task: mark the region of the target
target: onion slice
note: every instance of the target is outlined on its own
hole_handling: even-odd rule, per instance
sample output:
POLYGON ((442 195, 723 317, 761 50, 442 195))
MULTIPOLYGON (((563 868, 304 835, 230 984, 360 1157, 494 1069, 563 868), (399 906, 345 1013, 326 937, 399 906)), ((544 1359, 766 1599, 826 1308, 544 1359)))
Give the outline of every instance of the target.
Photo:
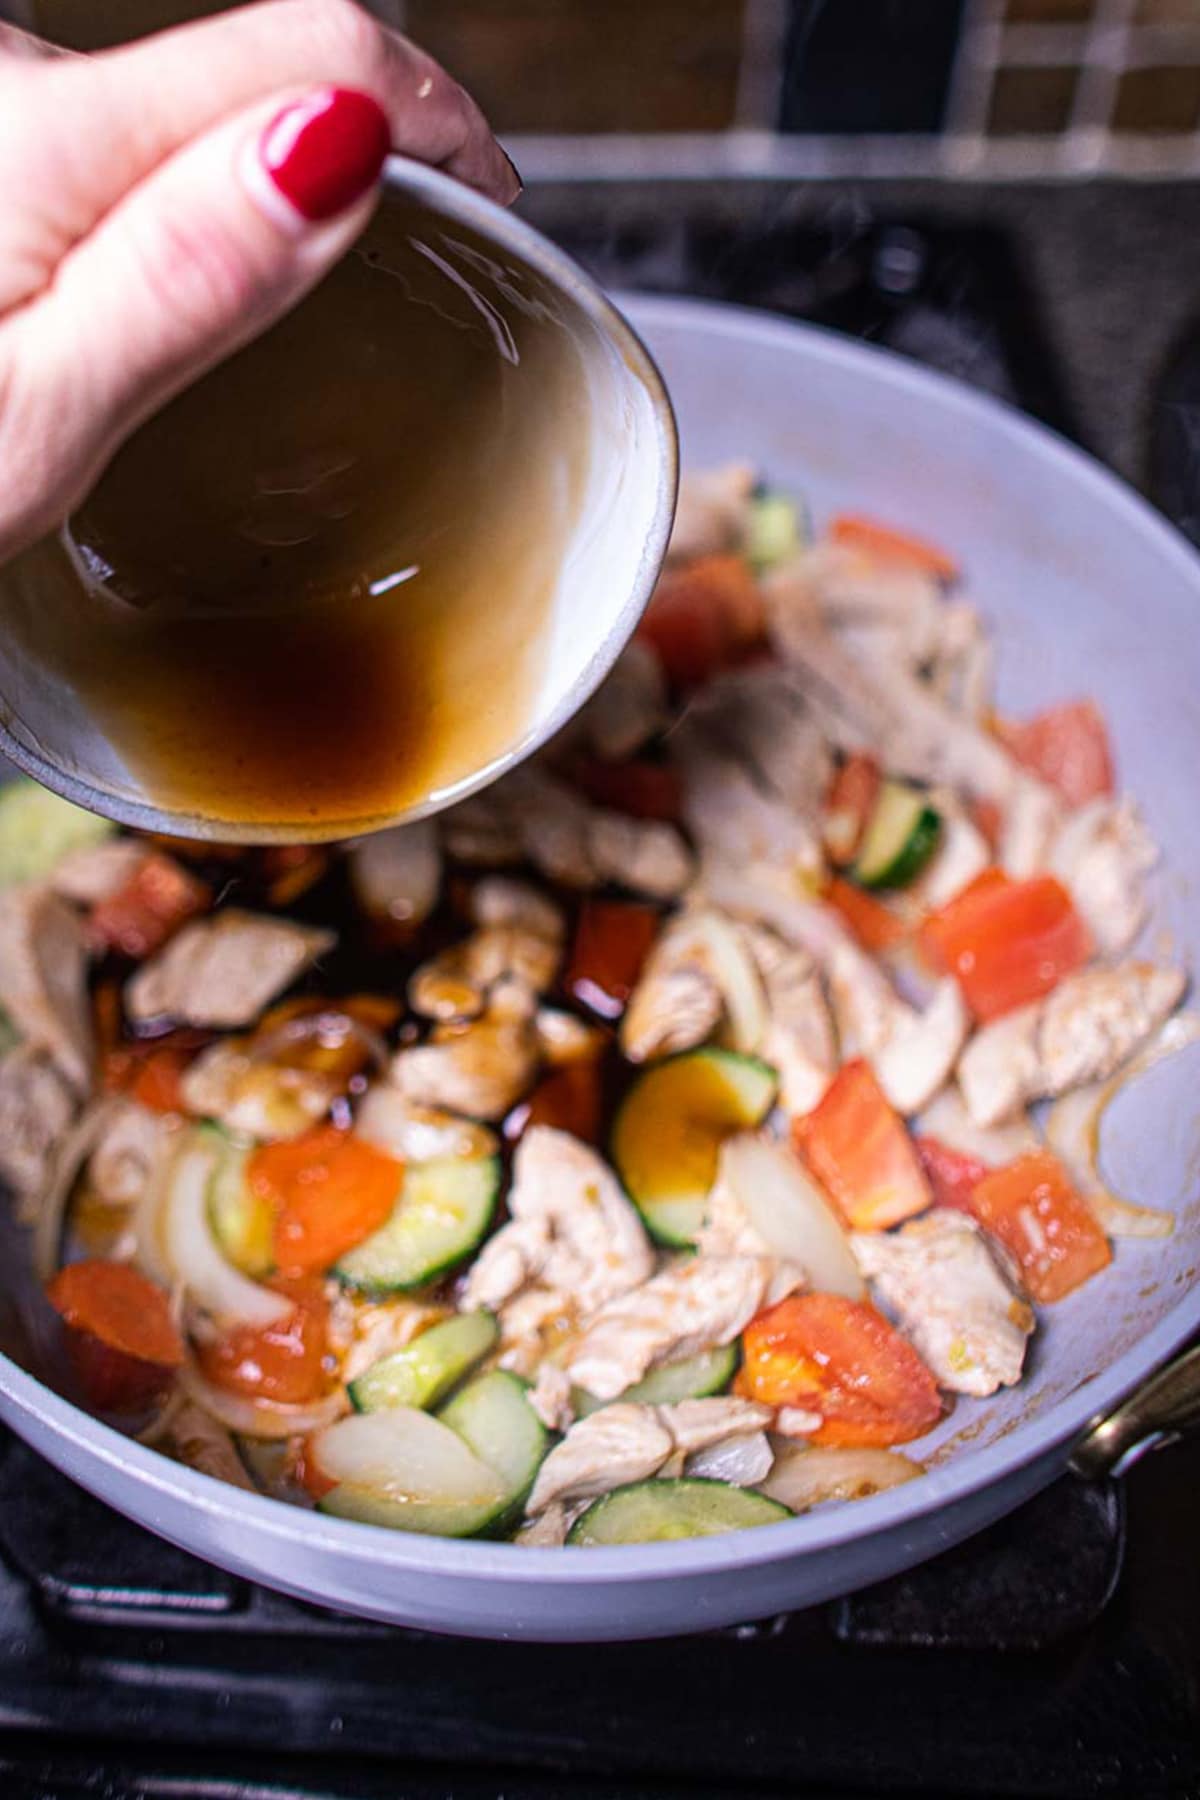
POLYGON ((793 1155, 783 1146, 750 1133, 728 1139, 722 1148, 719 1178, 725 1180, 756 1230, 775 1256, 800 1265, 813 1289, 860 1300, 866 1291, 847 1234, 829 1201, 793 1155))
POLYGON ((761 978, 737 926, 717 911, 705 910, 695 913, 692 923, 706 945, 711 958, 711 971, 720 989, 725 1004, 727 1041, 730 1048, 742 1054, 753 1054, 760 1050, 769 1026, 769 1012, 761 978))
POLYGON ((183 1283, 189 1295, 225 1328, 242 1325, 261 1330, 280 1321, 294 1309, 292 1301, 249 1279, 224 1258, 213 1235, 208 1214, 208 1192, 219 1152, 206 1143, 200 1133, 192 1132, 175 1159, 167 1185, 163 1238, 173 1276, 183 1283))
POLYGON ((190 1358, 178 1371, 178 1382, 189 1398, 235 1435, 267 1439, 279 1439, 323 1429, 349 1410, 349 1400, 343 1388, 336 1389, 322 1400, 308 1405, 287 1404, 253 1399, 227 1393, 207 1381, 190 1358))
POLYGON ((776 1463, 769 1477, 759 1485, 762 1492, 799 1513, 824 1502, 861 1499, 900 1485, 924 1473, 923 1466, 898 1453, 874 1447, 857 1448, 821 1447, 802 1449, 789 1445, 778 1449, 776 1463))
POLYGON ((42 1283, 49 1281, 58 1268, 66 1209, 80 1171, 122 1101, 121 1096, 112 1094, 88 1106, 55 1148, 46 1184, 32 1201, 29 1210, 34 1222, 31 1252, 34 1271, 42 1283))
POLYGON ((1106 1082, 1091 1084, 1068 1093, 1055 1102, 1045 1118, 1046 1142, 1067 1168, 1077 1188, 1107 1235, 1118 1238, 1164 1238, 1172 1234, 1175 1222, 1172 1212, 1131 1203, 1113 1192, 1105 1183, 1100 1166, 1100 1139, 1104 1113, 1125 1086, 1169 1056, 1200 1040, 1200 1016, 1186 1013, 1170 1018, 1129 1064, 1106 1082))

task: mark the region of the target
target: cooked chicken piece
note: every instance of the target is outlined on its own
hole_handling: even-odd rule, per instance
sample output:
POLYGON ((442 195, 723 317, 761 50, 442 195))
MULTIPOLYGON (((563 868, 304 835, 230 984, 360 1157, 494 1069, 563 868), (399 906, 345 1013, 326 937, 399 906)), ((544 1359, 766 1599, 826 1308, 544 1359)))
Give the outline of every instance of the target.
POLYGON ((1022 774, 1017 777, 1004 806, 1004 820, 997 860, 1013 879, 1027 879, 1044 868, 1063 819, 1063 807, 1052 791, 1030 776, 1022 774))
POLYGON ((989 1126, 1010 1118, 1033 1100, 1054 1096, 1114 1073, 1175 1008, 1187 985, 1182 969, 1133 961, 1114 966, 1086 969, 1066 979, 1044 1000, 1014 1011, 982 1028, 967 1046, 959 1062, 959 1084, 970 1115, 977 1124, 989 1126))
POLYGON ((402 1162, 422 1162, 443 1158, 479 1158, 496 1154, 499 1140, 487 1127, 443 1109, 416 1104, 390 1082, 378 1082, 367 1091, 358 1110, 354 1128, 357 1135, 402 1162))
POLYGON ((825 1095, 839 1063, 834 1025, 816 964, 807 951, 790 943, 763 925, 744 925, 743 934, 763 981, 769 1023, 757 1052, 779 1072, 781 1102, 789 1113, 802 1114, 812 1110, 825 1095))
POLYGON ((414 926, 420 924, 435 907, 441 885, 442 863, 436 826, 432 820, 424 820, 383 830, 357 841, 349 850, 352 887, 367 914, 414 926))
POLYGON ((335 934, 281 919, 229 908, 211 917, 188 924, 125 984, 126 1009, 135 1023, 162 1017, 201 1027, 235 1028, 252 1022, 278 993, 291 984, 305 967, 333 945, 335 934))
POLYGON ((19 1045, 0 1057, 0 1177, 21 1195, 36 1196, 45 1187, 55 1146, 74 1120, 78 1100, 55 1064, 43 1050, 31 1045, 19 1045))
POLYGON ((827 980, 844 1056, 866 1056, 893 1106, 907 1114, 921 1109, 948 1079, 968 1030, 968 1018, 956 981, 948 979, 938 983, 924 1012, 917 1012, 900 997, 877 964, 859 947, 833 909, 783 893, 755 874, 717 863, 704 866, 704 889, 715 902, 731 911, 766 923, 789 942, 810 953, 827 980))
POLYGON ((483 793, 471 796, 440 815, 437 821, 446 853, 458 861, 473 867, 500 868, 520 863, 524 858, 525 852, 512 809, 507 800, 507 783, 497 781, 483 793))
POLYGON ((891 666, 901 663, 916 670, 931 660, 941 643, 945 610, 938 582, 918 569, 899 564, 885 565, 848 546, 826 542, 802 552, 787 569, 788 578, 798 585, 807 582, 812 599, 799 603, 804 611, 811 607, 851 653, 880 660, 891 666))
POLYGON ((1029 1151, 1044 1148, 1042 1138, 1029 1116, 1023 1110, 1009 1123, 984 1127, 972 1118, 957 1087, 951 1086, 942 1090, 916 1122, 915 1129, 921 1136, 935 1138, 948 1147, 993 1167, 1010 1162, 1029 1151))
POLYGON ((647 1279, 654 1266, 653 1253, 637 1213, 610 1169, 596 1152, 564 1132, 545 1126, 533 1126, 525 1133, 515 1154, 508 1206, 511 1220, 486 1244, 468 1274, 462 1300, 464 1308, 502 1308, 523 1289, 536 1286, 567 1296, 582 1317, 647 1279))
POLYGON ((180 1083, 184 1105, 193 1115, 215 1119, 232 1131, 265 1140, 278 1141, 297 1136, 324 1116, 338 1091, 338 1084, 326 1075, 310 1070, 282 1066, 250 1055, 240 1042, 226 1039, 204 1049, 185 1070, 180 1083))
POLYGON ((774 871, 798 892, 811 891, 824 869, 823 852, 815 826, 799 816, 794 806, 761 783, 747 763, 730 748, 685 716, 670 739, 671 754, 684 780, 684 820, 705 861, 720 860, 741 869, 760 864, 774 871))
POLYGON ((774 1410, 757 1402, 730 1395, 693 1399, 658 1406, 656 1410, 660 1421, 669 1432, 677 1449, 688 1454, 706 1449, 728 1438, 762 1430, 771 1424, 774 1410))
POLYGON ((549 938, 517 924, 498 924, 479 927, 466 938, 444 950, 415 970, 407 986, 410 1007, 422 1016, 440 1020, 473 1019, 486 1009, 489 992, 498 982, 515 978, 539 995, 553 984, 561 957, 561 938, 549 938))
POLYGON ((806 706, 801 686, 789 669, 770 663, 729 672, 712 679, 693 699, 688 710, 688 728, 698 727, 711 742, 743 764, 759 786, 798 815, 815 818, 830 778, 832 763, 828 742, 806 706))
POLYGON ((673 1452, 673 1439, 650 1406, 619 1403, 605 1407, 574 1424, 541 1465, 527 1504, 527 1512, 534 1516, 554 1502, 594 1497, 626 1484, 653 1476, 673 1452))
MULTIPOLYGON (((534 1380, 548 1353, 563 1343, 577 1325, 577 1309, 571 1297, 551 1288, 535 1285, 524 1289, 502 1308, 499 1313, 500 1337, 498 1360, 500 1366, 530 1381, 534 1380)), ((538 1227, 529 1226, 531 1236, 538 1227)))
POLYGON ((931 661, 930 680, 934 691, 941 700, 976 723, 982 725, 990 709, 992 697, 993 647, 976 609, 964 600, 950 600, 942 604, 940 636, 931 661))
POLYGON ((544 875, 568 887, 589 889, 610 880, 632 890, 667 899, 680 894, 691 879, 694 861, 682 837, 673 826, 593 807, 566 783, 543 768, 526 765, 488 792, 498 794, 524 853, 544 875))
POLYGON ((735 1433, 686 1457, 683 1473, 688 1477, 723 1481, 731 1485, 743 1487, 756 1486, 768 1477, 774 1465, 774 1454, 766 1431, 735 1433))
POLYGON ((27 1046, 45 1049, 75 1089, 85 1093, 90 1084, 93 1058, 93 1037, 86 990, 87 954, 81 921, 72 906, 41 884, 17 884, 0 893, 0 1005, 27 1046))
POLYGON ((527 1396, 528 1402, 548 1429, 554 1431, 566 1431, 574 1420, 571 1383, 563 1370, 548 1362, 542 1362, 538 1369, 535 1381, 527 1396))
POLYGON ((627 1059, 639 1063, 667 1053, 689 1049, 708 1040, 721 1021, 725 1005, 724 992, 714 965, 713 943, 705 928, 706 914, 686 910, 669 922, 656 940, 625 1011, 620 1028, 621 1047, 627 1059))
POLYGON ((668 552, 668 561, 682 561, 706 554, 739 549, 745 535, 756 478, 753 468, 744 464, 732 464, 711 470, 686 472, 681 479, 677 505, 668 552))
POLYGON ((955 798, 944 790, 939 790, 930 796, 942 819, 941 836, 935 853, 920 877, 902 894, 921 913, 938 909, 946 905, 992 863, 992 853, 982 834, 961 810, 955 798))
POLYGON ((56 893, 78 905, 91 906, 109 898, 130 882, 151 854, 144 842, 128 838, 112 837, 94 844, 77 846, 62 857, 50 873, 49 882, 56 893))
POLYGON ((372 1300, 346 1289, 332 1278, 324 1286, 329 1304, 327 1338, 330 1354, 337 1360, 340 1378, 345 1384, 354 1380, 378 1361, 411 1343, 420 1333, 448 1316, 446 1309, 397 1295, 383 1300, 372 1300))
POLYGON ((1048 867, 1068 888, 1100 951, 1113 956, 1127 949, 1145 921, 1148 905, 1144 878, 1156 864, 1160 853, 1132 802, 1100 797, 1068 815, 1049 852, 1048 867))
POLYGON ((471 891, 469 905, 471 920, 478 927, 517 927, 552 942, 561 942, 565 935, 566 923, 562 909, 554 899, 531 883, 510 876, 489 876, 477 881, 471 891))
POLYGON ((761 1308, 776 1266, 771 1258, 702 1256, 673 1265, 640 1286, 608 1302, 594 1315, 571 1351, 565 1365, 572 1380, 603 1401, 614 1398, 643 1377, 657 1363, 679 1360, 702 1349, 731 1342, 761 1308))
POLYGON ((172 1411, 160 1445, 178 1461, 217 1480, 251 1492, 258 1492, 239 1455, 231 1434, 201 1407, 190 1401, 184 1401, 172 1411))
POLYGON ((1018 767, 998 741, 943 703, 923 681, 903 668, 860 663, 791 596, 785 588, 765 584, 772 633, 781 654, 800 679, 805 696, 816 717, 836 745, 843 750, 870 749, 878 751, 889 770, 935 785, 942 785, 1007 806, 1015 791, 1026 785, 1037 787, 1018 767))
POLYGON ((407 1099, 415 1104, 458 1112, 476 1120, 500 1120, 532 1085, 537 1073, 539 1057, 534 997, 523 983, 498 982, 489 995, 486 1014, 469 1022, 437 1025, 428 1044, 398 1050, 391 1066, 391 1079, 407 1099))
POLYGON ((983 1397, 1020 1381, 1027 1339, 1036 1324, 1032 1308, 1011 1288, 974 1221, 959 1211, 937 1208, 893 1233, 851 1233, 851 1244, 861 1270, 916 1348, 943 1389, 983 1397))
POLYGON ((534 1023, 542 1059, 552 1067, 593 1061, 602 1055, 608 1039, 604 1031, 572 1014, 556 1008, 543 1006, 537 1010, 534 1023))
POLYGON ((88 1168, 89 1187, 100 1200, 113 1205, 129 1205, 141 1200, 153 1174, 170 1153, 177 1127, 170 1117, 131 1100, 123 1100, 111 1115, 91 1153, 88 1168))
POLYGON ((523 1547, 542 1548, 558 1548, 565 1545, 571 1526, 591 1502, 584 1500, 568 1504, 553 1502, 535 1518, 523 1525, 513 1541, 523 1547))
POLYGON ((694 874, 694 857, 677 828, 669 823, 633 818, 618 812, 596 808, 590 817, 588 842, 593 869, 599 883, 614 882, 637 893, 661 900, 675 899, 686 889, 694 874))
POLYGON ((606 761, 619 761, 632 756, 665 726, 668 720, 666 684, 659 658, 650 646, 636 638, 626 645, 606 679, 575 720, 571 735, 581 735, 595 754, 606 761))

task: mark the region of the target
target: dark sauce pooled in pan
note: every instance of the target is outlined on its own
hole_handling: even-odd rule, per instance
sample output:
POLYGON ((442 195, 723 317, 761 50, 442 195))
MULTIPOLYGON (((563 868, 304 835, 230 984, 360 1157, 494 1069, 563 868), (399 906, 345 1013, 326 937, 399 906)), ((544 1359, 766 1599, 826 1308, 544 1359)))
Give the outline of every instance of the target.
POLYGON ((241 826, 292 827, 298 837, 381 818, 449 785, 503 753, 523 731, 540 678, 543 630, 561 557, 587 479, 588 401, 583 363, 541 278, 406 203, 389 198, 367 237, 295 312, 140 429, 57 537, 22 557, 3 600, 3 629, 18 653, 75 691, 153 804, 241 826))

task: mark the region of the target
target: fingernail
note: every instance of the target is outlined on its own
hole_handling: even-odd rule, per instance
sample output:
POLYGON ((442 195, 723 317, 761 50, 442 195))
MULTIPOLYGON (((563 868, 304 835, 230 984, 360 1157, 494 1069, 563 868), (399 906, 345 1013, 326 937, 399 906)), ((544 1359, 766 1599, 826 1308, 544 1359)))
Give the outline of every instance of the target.
POLYGON ((513 197, 514 200, 520 197, 524 190, 525 185, 518 169, 510 156, 501 146, 501 152, 511 172, 516 185, 516 192, 513 197))
POLYGON ((324 221, 347 209, 375 184, 390 147, 390 128, 386 114, 374 98, 356 90, 328 86, 286 106, 265 129, 259 143, 260 161, 275 188, 305 221, 324 221))

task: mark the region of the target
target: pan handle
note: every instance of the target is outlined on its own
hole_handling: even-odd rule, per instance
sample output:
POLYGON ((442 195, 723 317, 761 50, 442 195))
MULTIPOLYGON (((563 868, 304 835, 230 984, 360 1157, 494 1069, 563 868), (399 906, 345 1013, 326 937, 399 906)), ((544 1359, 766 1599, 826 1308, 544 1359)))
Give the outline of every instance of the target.
POLYGON ((1076 1444, 1068 1463, 1073 1472, 1089 1480, 1121 1475, 1148 1451, 1174 1442, 1200 1427, 1200 1345, 1194 1345, 1163 1366, 1109 1414, 1094 1421, 1076 1444))

